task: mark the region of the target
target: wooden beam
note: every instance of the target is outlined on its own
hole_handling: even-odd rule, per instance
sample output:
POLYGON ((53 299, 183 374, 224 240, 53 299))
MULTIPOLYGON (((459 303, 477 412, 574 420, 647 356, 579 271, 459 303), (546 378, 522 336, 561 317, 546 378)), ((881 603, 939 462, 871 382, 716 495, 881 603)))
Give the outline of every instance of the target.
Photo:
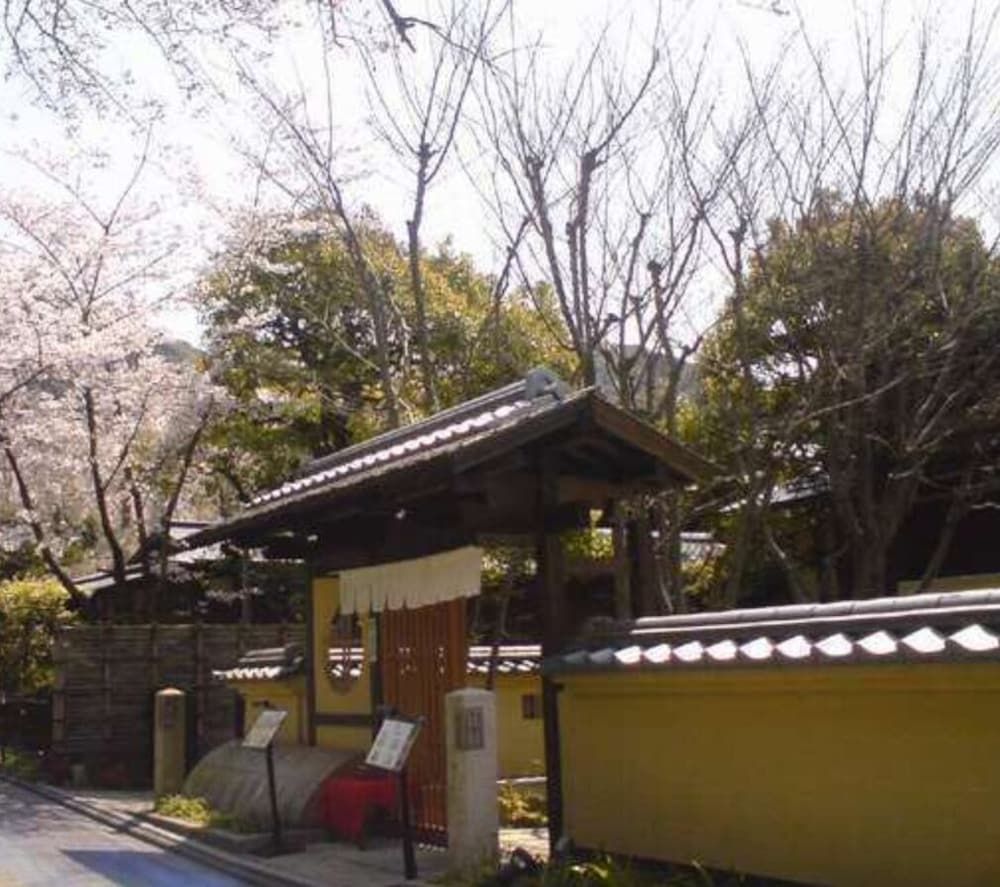
POLYGON ((649 491, 656 488, 655 480, 651 479, 625 482, 573 475, 563 475, 558 478, 558 486, 557 499, 560 504, 573 503, 584 503, 602 507, 610 500, 626 498, 643 491, 649 491))
POLYGON ((405 518, 397 522, 398 526, 389 528, 382 539, 367 545, 352 541, 343 545, 332 536, 313 559, 314 567, 326 572, 362 567, 387 562, 417 558, 470 544, 474 541, 474 535, 468 528, 453 526, 444 528, 422 525, 415 519, 405 518))
POLYGON ((355 727, 373 727, 375 720, 374 713, 353 712, 343 713, 317 712, 315 716, 315 721, 318 726, 355 727))
POLYGON ((662 463, 673 476, 673 485, 679 485, 707 479, 717 473, 717 467, 691 450, 636 417, 594 395, 590 402, 591 415, 595 426, 618 438, 624 443, 649 454, 662 463))
POLYGON ((305 645, 306 677, 306 695, 307 745, 316 746, 316 669, 314 636, 315 624, 313 579, 315 574, 312 569, 307 568, 306 575, 307 583, 306 608, 305 645))

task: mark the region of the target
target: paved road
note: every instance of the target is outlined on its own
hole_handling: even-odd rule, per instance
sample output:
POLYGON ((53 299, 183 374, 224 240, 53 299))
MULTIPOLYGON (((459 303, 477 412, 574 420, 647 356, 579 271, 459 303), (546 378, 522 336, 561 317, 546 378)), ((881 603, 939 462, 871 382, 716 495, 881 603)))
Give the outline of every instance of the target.
POLYGON ((0 887, 80 887, 94 885, 120 885, 124 887, 180 887, 185 884, 200 887, 236 887, 244 882, 202 866, 179 855, 156 847, 124 834, 35 794, 0 781, 0 887))

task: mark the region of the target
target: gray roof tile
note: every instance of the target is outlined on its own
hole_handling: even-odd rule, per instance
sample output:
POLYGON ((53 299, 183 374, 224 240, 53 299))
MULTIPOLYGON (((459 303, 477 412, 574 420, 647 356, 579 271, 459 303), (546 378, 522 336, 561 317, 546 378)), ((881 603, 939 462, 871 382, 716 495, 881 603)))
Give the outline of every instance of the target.
MULTIPOLYGON (((300 649, 291 644, 289 647, 246 651, 234 668, 213 671, 213 677, 218 680, 273 680, 305 672, 305 662, 300 649), (287 652, 290 648, 294 651, 291 655, 287 652)), ((501 674, 535 674, 541 669, 541 648, 537 645, 522 644, 518 645, 500 645, 497 655, 497 672, 501 674)), ((327 670, 332 677, 343 678, 346 669, 349 676, 358 678, 363 670, 364 648, 358 647, 351 650, 345 663, 342 649, 337 649, 328 661, 327 670)), ((488 675, 493 650, 491 646, 479 645, 469 647, 467 670, 469 674, 488 675)))
POLYGON ((1000 589, 979 591, 767 608, 639 620, 620 636, 618 644, 595 651, 578 649, 545 661, 542 672, 557 673, 576 670, 700 668, 850 664, 903 661, 1000 660, 1000 589))

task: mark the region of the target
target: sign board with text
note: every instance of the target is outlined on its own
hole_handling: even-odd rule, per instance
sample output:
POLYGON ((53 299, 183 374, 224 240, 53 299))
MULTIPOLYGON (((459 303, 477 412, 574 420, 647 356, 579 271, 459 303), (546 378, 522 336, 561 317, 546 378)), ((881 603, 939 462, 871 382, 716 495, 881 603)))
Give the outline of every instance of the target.
POLYGON ((417 721, 393 717, 384 719, 366 759, 367 765, 397 773, 402 771, 419 732, 421 724, 417 721))
POLYGON ((287 711, 276 709, 265 709, 258 717, 251 728, 247 733, 242 743, 243 747, 260 750, 267 749, 274 740, 282 724, 288 715, 287 711))

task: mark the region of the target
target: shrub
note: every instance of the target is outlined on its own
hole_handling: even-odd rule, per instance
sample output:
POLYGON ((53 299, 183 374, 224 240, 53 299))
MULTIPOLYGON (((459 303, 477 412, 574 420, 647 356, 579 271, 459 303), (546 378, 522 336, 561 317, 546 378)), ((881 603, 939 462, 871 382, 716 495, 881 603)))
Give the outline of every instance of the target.
POLYGON ((0 689, 14 694, 29 695, 50 688, 53 682, 52 650, 56 634, 60 627, 73 621, 75 617, 67 608, 69 593, 53 579, 26 578, 0 582, 0 689))
POLYGON ((3 770, 18 778, 27 781, 36 781, 40 777, 41 759, 38 754, 27 753, 7 748, 3 752, 3 770))
POLYGON ((540 828, 547 824, 546 802, 543 795, 521 789, 509 784, 505 784, 500 787, 498 798, 501 825, 507 827, 540 828))
POLYGON ((182 795, 166 795, 155 800, 154 809, 156 813, 200 826, 223 829, 236 832, 246 832, 250 830, 245 823, 232 814, 214 810, 205 798, 197 797, 190 797, 182 795))
MULTIPOLYGON (((638 867, 609 856, 601 856, 589 861, 567 861, 544 864, 526 854, 520 856, 516 853, 500 870, 463 883, 463 887, 716 887, 716 883, 702 867, 696 864, 669 873, 638 867)), ((741 878, 724 882, 728 887, 743 883, 741 878)))

